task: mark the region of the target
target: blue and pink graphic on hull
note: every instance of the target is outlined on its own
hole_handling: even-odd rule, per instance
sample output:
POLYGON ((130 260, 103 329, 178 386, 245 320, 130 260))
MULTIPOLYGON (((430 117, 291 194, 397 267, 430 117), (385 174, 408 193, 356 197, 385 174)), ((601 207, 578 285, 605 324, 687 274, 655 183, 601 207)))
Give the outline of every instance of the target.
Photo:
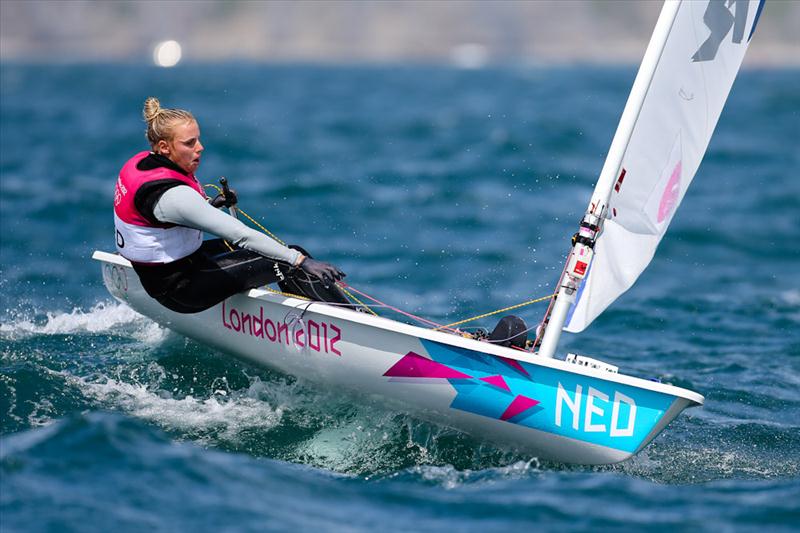
POLYGON ((529 373, 518 361, 497 356, 493 356, 423 341, 424 346, 431 355, 431 359, 410 351, 384 373, 385 377, 393 378, 416 379, 426 381, 445 379, 456 390, 457 394, 450 407, 481 415, 514 423, 518 423, 541 411, 540 402, 525 391, 524 382, 534 383, 529 373), (511 383, 503 376, 512 370, 516 378, 511 383))

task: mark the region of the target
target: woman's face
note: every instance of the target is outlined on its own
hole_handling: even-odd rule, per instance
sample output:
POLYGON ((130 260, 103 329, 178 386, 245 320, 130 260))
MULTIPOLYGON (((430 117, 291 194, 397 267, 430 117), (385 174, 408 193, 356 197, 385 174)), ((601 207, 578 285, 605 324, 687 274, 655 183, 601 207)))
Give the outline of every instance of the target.
POLYGON ((200 132, 199 127, 196 121, 180 122, 173 125, 172 130, 173 135, 170 141, 162 140, 158 142, 157 149, 158 153, 167 157, 188 173, 194 173, 200 164, 200 158, 204 148, 200 140, 200 132))

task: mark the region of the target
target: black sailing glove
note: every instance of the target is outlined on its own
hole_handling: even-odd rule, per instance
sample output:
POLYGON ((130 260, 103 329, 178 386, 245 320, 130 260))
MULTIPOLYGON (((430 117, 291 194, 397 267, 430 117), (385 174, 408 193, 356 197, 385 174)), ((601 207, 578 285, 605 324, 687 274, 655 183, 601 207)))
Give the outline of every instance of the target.
POLYGON ((332 264, 316 260, 309 257, 306 257, 299 266, 299 268, 309 275, 318 278, 323 282, 323 286, 327 288, 336 281, 338 281, 345 277, 344 273, 332 264))
POLYGON ((210 201, 210 205, 216 208, 226 207, 229 208, 236 205, 238 203, 238 199, 235 190, 229 189, 227 194, 220 193, 211 200, 210 201))

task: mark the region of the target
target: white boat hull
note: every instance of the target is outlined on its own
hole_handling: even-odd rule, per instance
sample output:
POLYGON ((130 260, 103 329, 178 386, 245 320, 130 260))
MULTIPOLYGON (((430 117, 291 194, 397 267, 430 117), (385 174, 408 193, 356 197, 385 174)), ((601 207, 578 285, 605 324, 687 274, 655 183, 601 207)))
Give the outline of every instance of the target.
POLYGON ((416 327, 342 308, 295 299, 260 290, 237 295, 202 313, 180 314, 168 310, 147 295, 127 260, 115 254, 96 252, 93 257, 101 262, 104 282, 112 295, 161 325, 250 362, 333 387, 375 396, 429 421, 461 430, 478 438, 528 451, 540 458, 568 463, 605 464, 623 461, 640 450, 686 407, 703 404, 703 396, 685 389, 577 365, 458 336, 416 327))

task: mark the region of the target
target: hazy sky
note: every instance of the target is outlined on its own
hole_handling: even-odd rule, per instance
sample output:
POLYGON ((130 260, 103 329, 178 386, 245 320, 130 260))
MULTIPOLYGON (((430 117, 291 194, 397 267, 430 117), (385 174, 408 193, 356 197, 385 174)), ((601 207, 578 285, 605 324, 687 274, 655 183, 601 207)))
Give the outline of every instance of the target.
MULTIPOLYGON (((457 62, 639 62, 662 4, 656 0, 474 1, 258 1, 182 0, 176 1, 0 0, 0 60, 69 61, 152 61, 154 47, 160 41, 175 40, 180 43, 184 60, 199 61, 237 59, 264 61, 379 62, 412 61, 457 62)), ((746 64, 800 64, 800 0, 769 0, 759 24, 759 30, 748 53, 746 64)))

